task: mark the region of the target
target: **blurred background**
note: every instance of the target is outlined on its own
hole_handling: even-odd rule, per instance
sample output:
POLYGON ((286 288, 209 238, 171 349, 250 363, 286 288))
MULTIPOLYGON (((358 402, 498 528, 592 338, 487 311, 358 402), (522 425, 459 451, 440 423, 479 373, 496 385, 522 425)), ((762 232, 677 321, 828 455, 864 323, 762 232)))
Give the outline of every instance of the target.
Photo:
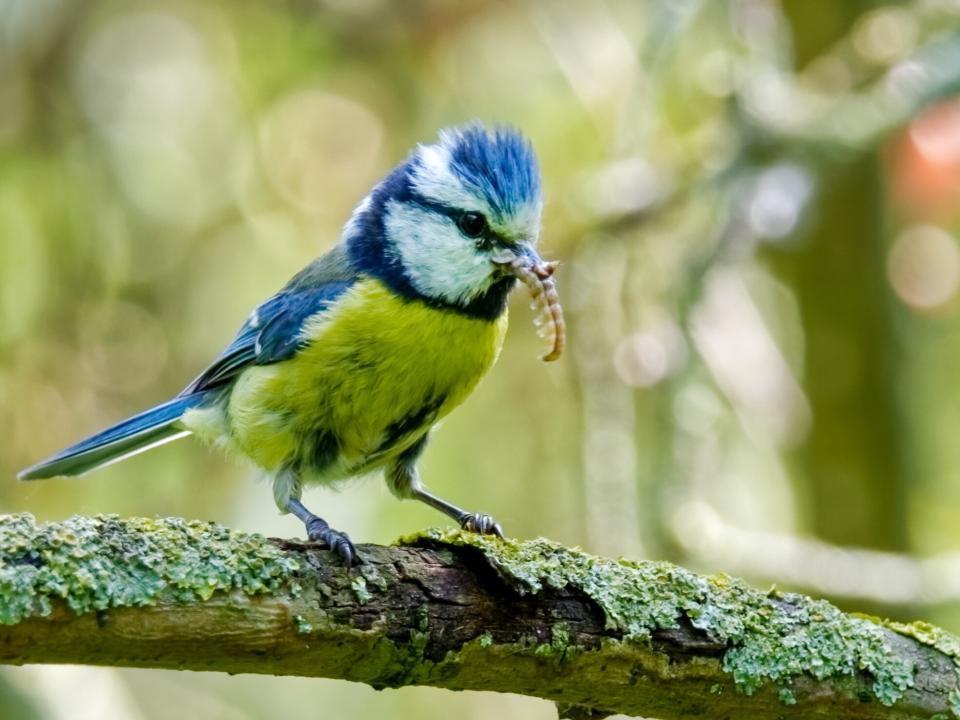
MULTIPOLYGON (((672 560, 706 573, 721 571, 827 597, 842 606, 903 619, 921 617, 960 632, 960 350, 960 7, 958 0, 652 0, 533 2, 330 0, 163 2, 0 0, 0 512, 30 511, 43 521, 78 514, 187 515, 281 537, 303 534, 298 521, 277 515, 269 489, 255 474, 192 442, 178 443, 83 479, 17 484, 15 471, 102 427, 175 394, 228 342, 251 308, 333 243, 355 203, 418 141, 430 141, 439 127, 476 118, 514 123, 528 134, 540 155, 546 191, 544 255, 562 260, 559 283, 569 323, 570 352, 555 366, 540 363, 527 297, 516 296, 511 331, 499 365, 471 399, 439 428, 421 466, 428 485, 464 506, 491 512, 517 537, 544 536, 597 553, 672 560)), ((67 667, 28 667, 0 671, 0 716, 8 720, 327 717, 554 718, 552 705, 532 699, 416 688, 382 692, 337 681, 67 667)), ((307 503, 358 540, 384 543, 443 519, 420 504, 395 502, 380 480, 366 480, 337 493, 313 491, 307 503)))

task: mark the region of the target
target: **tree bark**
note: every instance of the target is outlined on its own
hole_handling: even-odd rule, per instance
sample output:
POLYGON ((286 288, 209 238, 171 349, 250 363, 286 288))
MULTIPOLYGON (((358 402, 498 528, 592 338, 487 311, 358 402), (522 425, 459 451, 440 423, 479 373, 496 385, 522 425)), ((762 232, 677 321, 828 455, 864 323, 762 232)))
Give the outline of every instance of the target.
POLYGON ((199 522, 81 517, 38 526, 29 515, 0 516, 0 663, 65 663, 342 678, 380 688, 416 685, 516 693, 555 700, 566 717, 599 717, 614 713, 660 718, 936 718, 951 718, 958 687, 956 638, 928 625, 891 625, 844 614, 829 604, 793 594, 762 593, 728 577, 704 578, 667 563, 617 561, 593 557, 544 541, 505 541, 457 532, 430 531, 393 547, 359 545, 364 564, 349 572, 329 551, 307 544, 262 538, 199 522))

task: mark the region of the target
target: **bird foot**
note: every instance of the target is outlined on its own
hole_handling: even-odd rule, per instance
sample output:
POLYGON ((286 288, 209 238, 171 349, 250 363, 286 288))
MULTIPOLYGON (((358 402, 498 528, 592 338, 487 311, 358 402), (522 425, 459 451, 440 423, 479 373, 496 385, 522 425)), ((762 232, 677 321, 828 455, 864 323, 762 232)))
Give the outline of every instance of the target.
POLYGON ((306 527, 309 540, 323 544, 340 557, 349 568, 361 562, 355 547, 347 534, 333 529, 322 518, 314 518, 306 523, 306 527))
POLYGON ((485 535, 495 535, 501 538, 504 537, 502 529, 500 525, 492 516, 482 513, 468 513, 459 518, 459 522, 462 529, 470 532, 474 532, 485 535))

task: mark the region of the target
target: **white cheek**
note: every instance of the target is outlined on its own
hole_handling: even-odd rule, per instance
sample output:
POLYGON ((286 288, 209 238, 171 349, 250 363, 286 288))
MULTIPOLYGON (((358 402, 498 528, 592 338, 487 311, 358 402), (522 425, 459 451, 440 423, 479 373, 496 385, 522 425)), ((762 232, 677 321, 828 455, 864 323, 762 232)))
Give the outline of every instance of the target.
POLYGON ((385 225, 393 245, 414 288, 423 295, 453 303, 468 302, 487 289, 491 280, 491 265, 461 233, 449 219, 434 212, 392 201, 387 206, 385 225))

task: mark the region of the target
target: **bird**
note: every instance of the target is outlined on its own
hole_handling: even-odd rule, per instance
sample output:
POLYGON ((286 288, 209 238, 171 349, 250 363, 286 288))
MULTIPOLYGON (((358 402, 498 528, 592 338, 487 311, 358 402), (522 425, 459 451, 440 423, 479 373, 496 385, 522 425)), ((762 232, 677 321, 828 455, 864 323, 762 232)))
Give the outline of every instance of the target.
POLYGON ((467 511, 427 490, 416 468, 434 426, 465 400, 498 359, 508 325, 507 299, 519 281, 529 288, 540 311, 538 322, 551 347, 544 360, 555 360, 564 345, 564 323, 553 277, 557 263, 544 261, 537 252, 543 204, 539 165, 530 141, 514 127, 474 122, 441 130, 436 141, 419 144, 359 202, 344 226, 338 242, 252 312, 227 348, 176 397, 96 434, 19 473, 20 480, 80 475, 189 435, 253 462, 272 480, 273 499, 280 511, 298 517, 310 541, 327 546, 349 566, 362 562, 349 536, 306 508, 301 497, 306 485, 337 486, 352 478, 380 471, 395 497, 418 500, 454 519, 464 530, 503 537, 502 526, 489 514, 467 511))

